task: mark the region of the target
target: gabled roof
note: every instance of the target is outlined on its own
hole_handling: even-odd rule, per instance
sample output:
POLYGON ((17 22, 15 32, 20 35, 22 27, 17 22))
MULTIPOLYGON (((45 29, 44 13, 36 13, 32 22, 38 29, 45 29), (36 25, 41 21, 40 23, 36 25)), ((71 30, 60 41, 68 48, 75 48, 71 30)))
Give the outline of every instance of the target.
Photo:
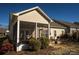
POLYGON ((17 13, 13 13, 13 15, 19 16, 26 13, 31 11, 36 10, 42 14, 42 16, 46 18, 47 19, 49 19, 47 20, 51 22, 52 21, 50 17, 47 16, 44 12, 45 11, 41 11, 43 10, 37 6, 23 11, 17 13))
POLYGON ((73 23, 63 21, 53 20, 56 22, 66 27, 75 28, 79 28, 79 26, 73 23))

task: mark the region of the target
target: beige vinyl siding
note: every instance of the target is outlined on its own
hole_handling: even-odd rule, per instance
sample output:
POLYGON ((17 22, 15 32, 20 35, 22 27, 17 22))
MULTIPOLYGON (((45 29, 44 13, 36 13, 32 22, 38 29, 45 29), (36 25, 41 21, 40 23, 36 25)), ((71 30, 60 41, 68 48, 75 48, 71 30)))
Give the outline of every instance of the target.
POLYGON ((74 31, 75 33, 77 29, 75 28, 70 28, 70 33, 71 35, 74 31))
POLYGON ((62 31, 64 35, 65 31, 64 29, 56 28, 51 28, 50 32, 51 31, 50 37, 52 37, 54 39, 55 36, 54 35, 56 30, 56 38, 62 34, 62 31))
POLYGON ((22 15, 18 16, 18 20, 30 22, 35 22, 39 23, 48 24, 48 21, 42 16, 37 12, 39 11, 34 10, 33 11, 26 13, 22 15))

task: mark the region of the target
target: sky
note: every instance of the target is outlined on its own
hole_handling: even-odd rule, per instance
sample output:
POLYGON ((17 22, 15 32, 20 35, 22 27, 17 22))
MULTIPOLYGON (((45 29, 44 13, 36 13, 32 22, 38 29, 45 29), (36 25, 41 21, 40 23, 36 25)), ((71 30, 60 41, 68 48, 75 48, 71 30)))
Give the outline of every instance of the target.
POLYGON ((57 20, 61 20, 69 22, 79 22, 79 4, 65 4, 67 3, 63 4, 59 3, 60 4, 56 3, 51 3, 47 4, 43 3, 44 4, 35 3, 37 4, 29 3, 6 3, 2 4, 1 2, 0 7, 0 24, 4 26, 7 26, 9 23, 9 14, 12 13, 13 13, 25 10, 31 8, 36 7, 34 6, 38 6, 51 18, 53 18, 57 20))

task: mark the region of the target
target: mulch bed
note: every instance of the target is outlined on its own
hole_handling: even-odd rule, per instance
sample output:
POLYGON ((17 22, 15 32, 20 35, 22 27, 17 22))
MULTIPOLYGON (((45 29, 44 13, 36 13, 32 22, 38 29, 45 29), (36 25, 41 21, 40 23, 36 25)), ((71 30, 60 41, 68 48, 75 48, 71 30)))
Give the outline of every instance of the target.
POLYGON ((49 47, 45 49, 41 49, 40 51, 35 51, 29 52, 31 51, 25 51, 25 54, 30 55, 48 55, 52 50, 53 52, 54 48, 49 46, 49 47))
POLYGON ((74 42, 70 43, 67 42, 63 44, 56 44, 52 46, 49 46, 49 47, 45 49, 41 49, 38 51, 29 51, 29 50, 17 52, 15 51, 10 51, 4 54, 6 55, 63 55, 64 52, 65 55, 77 55, 75 54, 79 55, 79 45, 78 47, 79 43, 72 43, 74 42), (68 51, 68 54, 67 53, 68 51), (54 54, 54 53, 55 53, 56 54, 54 54))
POLYGON ((15 52, 16 51, 11 51, 5 54, 8 55, 49 55, 50 52, 56 49, 54 48, 49 46, 48 48, 39 50, 40 51, 27 51, 29 50, 25 51, 15 52))

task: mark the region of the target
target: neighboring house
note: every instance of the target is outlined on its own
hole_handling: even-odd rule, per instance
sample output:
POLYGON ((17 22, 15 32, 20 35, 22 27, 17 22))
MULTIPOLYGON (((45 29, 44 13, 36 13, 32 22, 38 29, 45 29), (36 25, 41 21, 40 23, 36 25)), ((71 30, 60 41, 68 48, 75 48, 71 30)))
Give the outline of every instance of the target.
POLYGON ((79 26, 73 23, 63 21, 53 20, 56 22, 66 27, 65 32, 68 33, 72 34, 72 33, 77 31, 78 29, 79 31, 79 26))
POLYGON ((50 24, 51 30, 50 29, 51 33, 50 31, 50 37, 53 39, 58 39, 56 38, 60 37, 60 35, 65 34, 65 31, 66 27, 62 25, 55 22, 51 22, 50 24))

